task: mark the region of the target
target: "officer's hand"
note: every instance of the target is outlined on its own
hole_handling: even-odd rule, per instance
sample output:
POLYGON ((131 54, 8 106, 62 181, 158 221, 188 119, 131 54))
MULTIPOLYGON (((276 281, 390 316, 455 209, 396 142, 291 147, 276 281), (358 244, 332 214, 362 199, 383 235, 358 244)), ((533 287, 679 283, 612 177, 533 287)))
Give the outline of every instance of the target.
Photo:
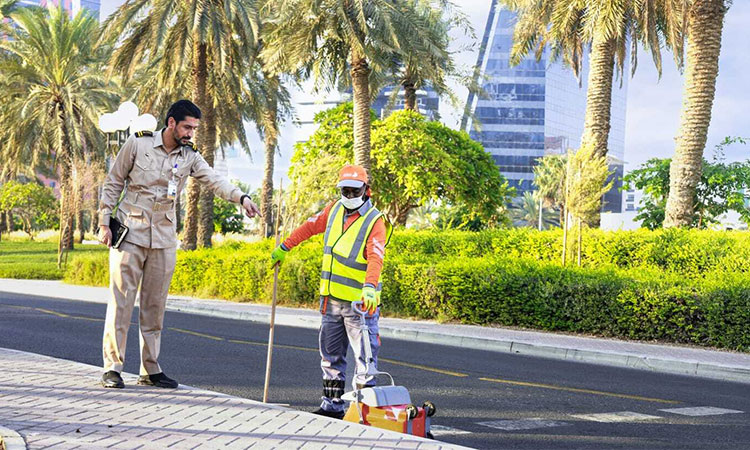
POLYGON ((271 267, 273 267, 277 264, 280 266, 283 262, 288 252, 289 251, 285 250, 279 245, 272 251, 271 256, 271 267))
POLYGON ((112 236, 111 229, 107 226, 101 225, 99 228, 99 233, 98 238, 101 243, 111 248, 112 242, 112 236))
POLYGON ((248 218, 252 218, 256 216, 256 215, 260 215, 260 211, 257 205, 248 198, 244 198, 242 206, 245 210, 245 213, 248 218))
POLYGON ((364 309, 370 314, 374 314, 376 310, 378 305, 377 300, 377 296, 375 288, 369 286, 365 286, 362 290, 361 298, 364 304, 364 309))

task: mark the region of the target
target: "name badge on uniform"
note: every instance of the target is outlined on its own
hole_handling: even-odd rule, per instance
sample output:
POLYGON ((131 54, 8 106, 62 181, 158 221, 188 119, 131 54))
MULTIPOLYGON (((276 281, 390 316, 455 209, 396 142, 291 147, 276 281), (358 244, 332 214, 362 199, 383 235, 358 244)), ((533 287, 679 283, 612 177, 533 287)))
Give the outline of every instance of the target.
POLYGON ((177 191, 177 183, 175 180, 171 180, 168 182, 167 193, 167 198, 171 200, 175 199, 177 191))
POLYGON ((172 175, 168 183, 167 194, 167 198, 171 200, 175 199, 177 192, 177 183, 176 176, 178 164, 175 164, 171 171, 172 175))

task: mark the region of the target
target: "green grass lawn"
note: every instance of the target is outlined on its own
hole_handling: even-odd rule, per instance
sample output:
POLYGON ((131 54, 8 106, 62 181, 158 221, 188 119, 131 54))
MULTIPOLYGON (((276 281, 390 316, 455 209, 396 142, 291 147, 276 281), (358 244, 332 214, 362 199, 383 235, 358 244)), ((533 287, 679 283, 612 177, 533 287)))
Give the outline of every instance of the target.
MULTIPOLYGON (((33 279, 62 279, 64 269, 57 269, 57 243, 49 242, 19 241, 10 241, 3 239, 0 243, 0 278, 33 279)), ((101 245, 86 245, 76 244, 74 251, 68 253, 68 260, 77 255, 90 255, 108 252, 107 248, 101 245)))

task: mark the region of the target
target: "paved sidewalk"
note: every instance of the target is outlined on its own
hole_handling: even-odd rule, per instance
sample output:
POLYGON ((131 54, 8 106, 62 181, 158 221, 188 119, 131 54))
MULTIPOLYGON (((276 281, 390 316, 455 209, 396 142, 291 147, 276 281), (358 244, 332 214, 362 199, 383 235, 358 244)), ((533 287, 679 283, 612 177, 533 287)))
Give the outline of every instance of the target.
POLYGON ((108 448, 192 449, 196 448, 309 449, 459 449, 463 447, 332 419, 290 409, 185 386, 171 390, 136 385, 136 375, 123 374, 127 387, 121 390, 102 388, 99 384, 102 368, 35 354, 0 348, 0 441, 4 440, 9 450, 59 448, 103 449, 108 448))
MULTIPOLYGON (((585 362, 750 383, 750 354, 725 351, 717 351, 693 347, 652 344, 550 333, 464 325, 441 324, 429 321, 412 321, 400 319, 380 318, 380 336, 469 348, 585 362)), ((270 307, 266 305, 229 302, 221 300, 209 300, 178 296, 170 296, 167 306, 168 310, 268 323, 270 307)), ((0 279, 0 292, 14 293, 92 302, 106 303, 109 291, 105 288, 68 285, 58 281, 16 280, 0 279)), ((277 308, 276 324, 317 329, 320 323, 320 314, 314 310, 290 308, 277 308)))

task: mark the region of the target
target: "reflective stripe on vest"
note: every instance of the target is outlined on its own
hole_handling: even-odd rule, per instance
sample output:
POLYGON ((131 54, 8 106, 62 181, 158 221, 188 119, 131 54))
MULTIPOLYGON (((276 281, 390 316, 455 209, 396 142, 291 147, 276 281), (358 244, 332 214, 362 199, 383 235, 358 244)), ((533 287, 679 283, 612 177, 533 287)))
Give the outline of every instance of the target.
POLYGON ((385 216, 374 207, 370 207, 363 215, 359 217, 343 232, 346 209, 337 201, 330 212, 324 239, 324 252, 321 273, 320 296, 330 296, 339 300, 354 301, 360 300, 362 288, 366 277, 367 262, 364 255, 367 240, 377 219, 385 216))

